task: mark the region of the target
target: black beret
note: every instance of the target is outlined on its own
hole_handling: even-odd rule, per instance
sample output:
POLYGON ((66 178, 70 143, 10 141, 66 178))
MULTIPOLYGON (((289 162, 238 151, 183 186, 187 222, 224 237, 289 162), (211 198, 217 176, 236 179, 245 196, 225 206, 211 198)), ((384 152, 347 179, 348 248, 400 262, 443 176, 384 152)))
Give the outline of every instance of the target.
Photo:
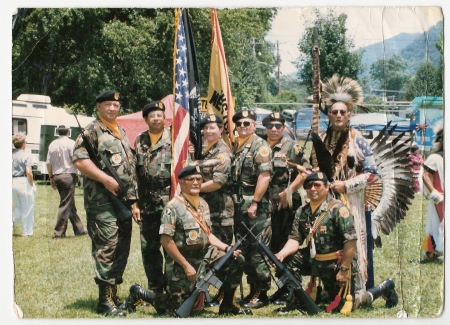
POLYGON ((324 173, 320 172, 314 172, 310 174, 309 174, 306 178, 303 185, 307 184, 308 182, 315 181, 320 181, 324 182, 324 183, 328 181, 327 177, 324 173))
POLYGON ((201 120, 200 124, 200 128, 203 128, 206 124, 213 123, 223 124, 223 121, 219 114, 210 114, 206 116, 206 117, 201 120))
POLYGON ((278 121, 282 123, 283 124, 285 124, 285 118, 280 113, 276 112, 275 112, 268 115, 263 119, 262 124, 264 126, 266 126, 269 122, 274 121, 278 121))
POLYGON ((180 171, 178 174, 178 179, 180 180, 187 176, 197 174, 202 174, 198 165, 189 165, 180 170, 180 171))
POLYGON ((103 92, 96 97, 96 102, 99 103, 106 101, 119 101, 120 94, 117 91, 113 90, 110 90, 103 92))
POLYGON ((161 101, 154 101, 145 105, 142 111, 142 116, 145 118, 151 111, 158 110, 165 111, 165 106, 163 102, 161 101))
POLYGON ((252 118, 255 122, 257 118, 257 114, 252 110, 243 110, 236 112, 233 117, 232 120, 234 123, 241 119, 246 118, 252 118))
POLYGON ((417 144, 413 144, 411 147, 411 151, 414 151, 419 149, 419 146, 417 144))

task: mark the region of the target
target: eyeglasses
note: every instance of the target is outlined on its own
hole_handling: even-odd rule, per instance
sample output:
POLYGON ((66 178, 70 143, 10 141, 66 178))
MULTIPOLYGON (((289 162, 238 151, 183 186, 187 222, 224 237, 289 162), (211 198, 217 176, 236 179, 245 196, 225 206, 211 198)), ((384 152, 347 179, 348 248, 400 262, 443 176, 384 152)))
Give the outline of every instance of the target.
POLYGON ((199 183, 203 181, 203 178, 199 176, 200 177, 194 177, 184 178, 183 180, 187 182, 192 182, 197 181, 197 183, 199 183))
POLYGON ((342 116, 348 113, 346 112, 348 111, 342 110, 332 110, 331 113, 332 114, 336 116, 338 115, 339 112, 342 116))
POLYGON ((274 127, 278 130, 280 130, 283 126, 283 124, 279 123, 268 123, 266 126, 266 128, 271 129, 274 127))
POLYGON ((242 124, 244 127, 247 127, 251 125, 251 122, 248 121, 240 122, 239 121, 234 124, 238 127, 241 127, 242 124))
POLYGON ((317 190, 321 188, 323 184, 322 183, 310 182, 306 184, 303 185, 305 186, 303 186, 305 190, 310 190, 314 186, 315 189, 317 190))
POLYGON ((149 113, 148 116, 148 118, 161 118, 165 115, 162 113, 149 113))

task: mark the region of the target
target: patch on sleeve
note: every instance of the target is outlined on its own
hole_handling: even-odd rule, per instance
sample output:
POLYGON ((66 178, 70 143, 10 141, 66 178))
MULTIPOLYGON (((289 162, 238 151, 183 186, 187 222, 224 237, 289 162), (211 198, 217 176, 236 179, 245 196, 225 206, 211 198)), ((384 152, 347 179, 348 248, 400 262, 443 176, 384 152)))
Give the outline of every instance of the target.
POLYGON ((193 230, 192 230, 189 232, 189 236, 190 240, 195 240, 198 238, 198 234, 197 231, 193 230))
POLYGON ((270 154, 269 148, 266 146, 262 146, 261 148, 260 146, 259 152, 260 156, 265 158, 269 156, 270 154))
POLYGON ((344 206, 343 206, 339 209, 339 213, 343 219, 344 218, 345 218, 349 217, 350 214, 348 208, 344 206))
POLYGON ((217 159, 220 160, 221 164, 224 164, 226 162, 226 158, 224 153, 220 153, 217 155, 217 159))

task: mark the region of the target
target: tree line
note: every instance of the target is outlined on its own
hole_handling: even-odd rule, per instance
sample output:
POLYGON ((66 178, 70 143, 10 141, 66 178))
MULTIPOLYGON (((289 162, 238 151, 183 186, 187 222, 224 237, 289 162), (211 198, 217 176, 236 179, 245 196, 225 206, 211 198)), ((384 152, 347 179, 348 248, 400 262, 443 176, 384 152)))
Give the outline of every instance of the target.
MULTIPOLYGON (((160 99, 173 92, 173 70, 174 10, 169 8, 157 9, 129 8, 33 8, 19 11, 13 20, 12 69, 13 99, 23 93, 49 95, 54 106, 70 108, 73 112, 93 114, 95 96, 103 90, 114 89, 120 91, 123 97, 123 114, 139 111, 149 101, 160 99)), ((250 106, 255 102, 303 102, 311 90, 312 67, 311 56, 313 27, 318 27, 319 33, 321 78, 327 78, 336 73, 358 79, 358 74, 365 68, 361 62, 362 52, 353 51, 353 40, 346 35, 345 16, 338 16, 331 10, 324 15, 317 11, 315 19, 305 22, 306 31, 298 43, 301 55, 296 62, 298 70, 298 81, 289 76, 282 76, 283 91, 278 95, 274 69, 276 65, 275 46, 263 39, 271 29, 271 23, 277 13, 277 8, 217 9, 222 34, 232 92, 236 100, 236 107, 250 106)), ((442 73, 440 68, 428 63, 419 69, 416 76, 402 76, 402 58, 393 57, 394 67, 386 69, 388 61, 376 62, 371 69, 371 77, 390 82, 391 77, 404 78, 403 87, 407 87, 414 96, 437 94, 442 94, 442 73)), ((208 87, 211 35, 210 8, 190 8, 189 12, 197 54, 201 85, 201 95, 206 96, 208 87)))

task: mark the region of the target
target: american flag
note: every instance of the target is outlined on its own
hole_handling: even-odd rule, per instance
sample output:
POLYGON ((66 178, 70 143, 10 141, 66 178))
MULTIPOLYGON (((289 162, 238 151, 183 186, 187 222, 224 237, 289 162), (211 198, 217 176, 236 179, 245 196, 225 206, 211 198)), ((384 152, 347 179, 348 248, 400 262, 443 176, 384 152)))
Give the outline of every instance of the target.
POLYGON ((181 11, 177 8, 175 12, 176 22, 176 35, 174 47, 174 68, 175 72, 174 91, 174 111, 172 127, 173 160, 171 178, 172 178, 171 187, 171 199, 177 193, 178 181, 177 177, 178 173, 184 166, 188 157, 189 136, 190 128, 190 112, 189 97, 190 95, 188 63, 190 59, 186 41, 186 31, 181 11))

